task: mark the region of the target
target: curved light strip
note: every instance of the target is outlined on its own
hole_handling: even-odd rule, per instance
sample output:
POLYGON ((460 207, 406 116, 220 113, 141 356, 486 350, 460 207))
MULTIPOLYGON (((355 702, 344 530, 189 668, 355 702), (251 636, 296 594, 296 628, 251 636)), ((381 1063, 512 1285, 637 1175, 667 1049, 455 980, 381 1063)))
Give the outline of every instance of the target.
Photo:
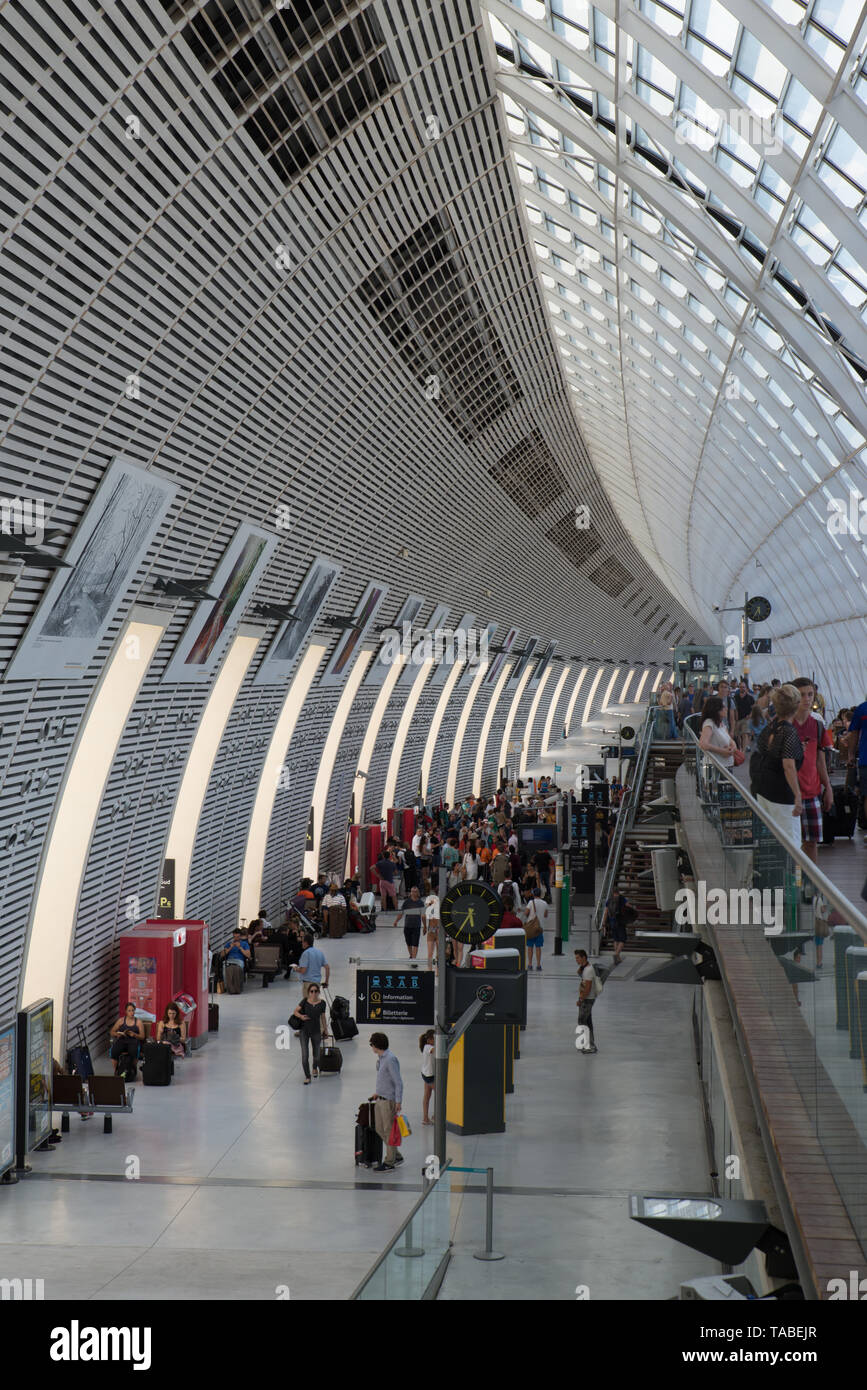
POLYGON ((640 679, 633 697, 633 703, 640 703, 643 690, 650 673, 648 668, 645 669, 640 679))
POLYGON ((570 673, 570 668, 565 666, 556 687, 550 703, 544 726, 540 750, 540 758, 548 755, 551 731, 555 714, 563 688, 570 673))
POLYGON ((548 666, 539 681, 536 692, 532 700, 526 724, 523 733, 522 750, 520 764, 522 778, 526 769, 528 758, 529 746, 535 721, 545 687, 552 673, 552 667, 548 666))
POLYGON ((149 611, 146 621, 134 612, 101 673, 81 721, 45 843, 26 944, 19 999, 22 1007, 46 996, 54 1001, 54 1051, 60 1059, 64 1054, 64 1032, 69 970, 78 901, 91 841, 111 768, 129 716, 150 663, 170 617, 149 611))
POLYGON ((366 782, 382 722, 391 697, 405 663, 406 657, 401 653, 389 670, 379 690, 360 749, 352 793, 357 817, 360 824, 363 820, 363 813, 365 808, 365 796, 366 782))
POLYGON ((241 883, 239 917, 249 921, 258 916, 262 900, 262 882, 269 829, 277 793, 284 785, 283 771, 287 752, 297 723, 320 663, 328 649, 326 644, 310 643, 292 679, 273 730, 263 765, 248 829, 241 883))
POLYGON ((631 667, 624 681, 619 698, 618 703, 622 705, 622 704, 626 703, 626 696, 630 682, 634 673, 635 669, 631 667))
POLYGON ((175 914, 178 919, 185 917, 186 895, 192 858, 199 821, 213 767, 223 735, 238 693, 261 638, 261 633, 246 631, 242 627, 231 642, 205 705, 189 752, 178 792, 165 850, 165 857, 175 862, 175 914))
POLYGON ((478 746, 474 770, 473 785, 483 792, 483 770, 489 736, 498 703, 514 663, 506 660, 497 680, 486 711, 483 720, 478 746))
POLYGON ((611 678, 608 684, 601 706, 601 713, 609 708, 609 702, 617 677, 618 673, 615 669, 612 673, 611 678))
POLYGON ((393 740, 384 787, 380 816, 385 821, 387 810, 393 807, 401 761, 415 711, 425 685, 426 680, 434 663, 430 661, 420 665, 409 689, 400 717, 398 727, 393 740))
POLYGON ((571 723, 575 705, 589 667, 584 665, 579 674, 575 685, 571 694, 564 721, 564 727, 567 739, 570 733, 571 723))
POLYGON ((499 769, 507 765, 508 744, 511 739, 513 725, 521 698, 532 671, 532 666, 528 665, 518 682, 508 713, 502 739, 498 763, 497 779, 499 780, 499 769))
MULTIPOLYGON (((373 651, 361 650, 346 680, 335 710, 331 717, 325 742, 320 759, 311 799, 315 830, 314 837, 314 849, 304 851, 303 875, 315 880, 319 872, 319 856, 322 839, 322 832, 329 789, 342 736, 359 688, 373 655, 373 651)), ((343 866, 343 855, 340 864, 327 866, 327 871, 339 874, 343 866)))
MULTIPOLYGON (((468 722, 487 671, 489 663, 485 660, 479 667, 467 692, 454 737, 446 785, 445 800, 451 805, 455 800, 455 791, 463 743, 468 722)), ((474 795, 480 793, 481 789, 474 780, 471 789, 474 795)))
POLYGON ((455 662, 441 691, 429 729, 422 758, 420 778, 423 792, 426 799, 430 774, 437 738, 451 694, 466 663, 455 662))
POLYGON ((600 682, 604 673, 604 667, 600 667, 592 681, 585 705, 581 724, 582 728, 587 725, 590 715, 593 700, 600 682))
POLYGON ((661 669, 657 674, 651 688, 651 693, 655 693, 662 680, 665 672, 661 669))

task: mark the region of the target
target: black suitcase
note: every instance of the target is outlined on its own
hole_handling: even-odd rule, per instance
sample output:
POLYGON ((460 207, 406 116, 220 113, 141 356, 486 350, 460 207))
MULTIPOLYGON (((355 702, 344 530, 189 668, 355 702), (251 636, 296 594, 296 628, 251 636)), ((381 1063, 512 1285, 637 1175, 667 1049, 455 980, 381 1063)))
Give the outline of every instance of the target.
POLYGON ((341 1071, 342 1065, 342 1054, 339 1048, 329 1045, 321 1047, 319 1069, 321 1074, 337 1074, 341 1071))
POLYGON ((164 1043, 146 1042, 143 1049, 142 1081, 145 1086, 165 1086, 170 1084, 173 1067, 173 1054, 170 1046, 164 1043))
POLYGON ((854 836, 858 814, 858 797, 853 791, 844 787, 834 787, 834 811, 823 813, 823 843, 830 843, 836 838, 847 837, 851 840, 854 836))
POLYGON ((219 1005, 215 1003, 209 1003, 208 1010, 208 1027, 209 1031, 219 1031, 219 1005))
POLYGON ((354 1019, 350 1016, 336 1015, 332 1011, 331 1022, 331 1028, 335 1041, 347 1040, 356 1037, 359 1031, 354 1019))
POLYGON ((374 1129, 356 1123, 355 1132, 355 1162, 357 1166, 371 1167, 375 1164, 382 1162, 382 1141, 374 1129))
POLYGON ((350 1004, 347 998, 338 995, 334 997, 331 1006, 331 1013, 332 1019, 336 1017, 348 1017, 350 1014, 350 1004))
POLYGON ((91 1056, 82 1025, 78 1025, 77 1031, 78 1039, 77 1044, 69 1049, 68 1056, 69 1072, 83 1079, 88 1079, 94 1075, 94 1071, 91 1056))

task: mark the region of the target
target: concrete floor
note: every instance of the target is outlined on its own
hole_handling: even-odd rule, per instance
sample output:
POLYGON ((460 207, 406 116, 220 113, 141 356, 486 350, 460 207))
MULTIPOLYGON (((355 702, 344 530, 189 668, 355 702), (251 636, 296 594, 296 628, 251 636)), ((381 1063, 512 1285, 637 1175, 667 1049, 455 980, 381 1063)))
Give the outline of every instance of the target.
MULTIPOLYGON (((353 1166, 355 1108, 373 1091, 375 1070, 366 1027, 343 1047, 343 1072, 303 1087, 298 1045, 279 1050, 277 1030, 300 995, 298 985, 278 980, 265 991, 251 984, 241 996, 220 996, 221 1027, 204 1048, 178 1064, 170 1088, 136 1087, 134 1114, 115 1118, 113 1135, 104 1135, 99 1119, 73 1121, 57 1150, 32 1155, 33 1172, 14 1186, 0 1188, 0 1277, 44 1279, 45 1299, 114 1300, 171 1298, 246 1299, 347 1299, 420 1196, 421 1169, 433 1131, 422 1129, 419 1055, 415 1028, 391 1031, 406 1082, 405 1109, 413 1128, 402 1169, 384 1176, 353 1166)), ((483 1239, 484 1197, 457 1190, 441 1203, 456 1246, 441 1298, 574 1299, 576 1286, 588 1285, 590 1298, 663 1299, 676 1295, 679 1279, 714 1271, 713 1264, 628 1220, 628 1192, 707 1193, 706 1158, 689 1018, 690 988, 640 984, 632 958, 616 972, 595 1009, 600 1053, 585 1057, 574 1051, 576 980, 572 956, 554 958, 549 935, 542 974, 531 975, 529 1016, 504 1135, 449 1139, 453 1163, 496 1168, 495 1242, 508 1258, 488 1265, 471 1258, 483 1239)), ((373 936, 324 943, 332 969, 332 990, 353 997, 354 974, 348 957, 403 959, 403 936, 384 925, 373 936)), ((460 1177, 455 1188, 483 1180, 460 1177)))

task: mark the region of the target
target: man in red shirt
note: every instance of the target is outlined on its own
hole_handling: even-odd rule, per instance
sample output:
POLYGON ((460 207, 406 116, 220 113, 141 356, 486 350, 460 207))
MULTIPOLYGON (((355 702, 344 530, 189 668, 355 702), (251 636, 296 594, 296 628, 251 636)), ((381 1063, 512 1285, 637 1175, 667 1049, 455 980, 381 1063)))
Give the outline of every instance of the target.
POLYGON ((798 776, 803 805, 801 820, 803 850, 813 862, 817 863, 817 849, 822 837, 822 810, 829 811, 833 808, 833 794, 827 769, 824 749, 833 746, 833 740, 823 724, 812 715, 812 707, 815 696, 815 687, 809 678, 799 678, 791 682, 801 693, 801 705, 792 718, 792 723, 801 740, 804 750, 804 757, 798 776))
POLYGON ((509 891, 504 890, 501 896, 504 909, 504 913, 500 926, 500 930, 508 928, 524 930, 524 922, 514 913, 514 899, 513 894, 509 891))

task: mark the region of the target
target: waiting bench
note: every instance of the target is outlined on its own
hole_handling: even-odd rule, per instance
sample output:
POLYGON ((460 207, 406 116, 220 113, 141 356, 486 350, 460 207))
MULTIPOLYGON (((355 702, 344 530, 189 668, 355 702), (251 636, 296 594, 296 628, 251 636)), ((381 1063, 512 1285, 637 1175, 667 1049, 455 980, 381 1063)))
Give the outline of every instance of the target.
POLYGON ((128 1088, 122 1077, 94 1075, 86 1079, 76 1076, 54 1076, 52 1110, 61 1112, 61 1133, 69 1132, 69 1117, 72 1112, 87 1115, 100 1112, 104 1117, 104 1133, 111 1134, 114 1114, 132 1113, 133 1107, 134 1087, 128 1088))

